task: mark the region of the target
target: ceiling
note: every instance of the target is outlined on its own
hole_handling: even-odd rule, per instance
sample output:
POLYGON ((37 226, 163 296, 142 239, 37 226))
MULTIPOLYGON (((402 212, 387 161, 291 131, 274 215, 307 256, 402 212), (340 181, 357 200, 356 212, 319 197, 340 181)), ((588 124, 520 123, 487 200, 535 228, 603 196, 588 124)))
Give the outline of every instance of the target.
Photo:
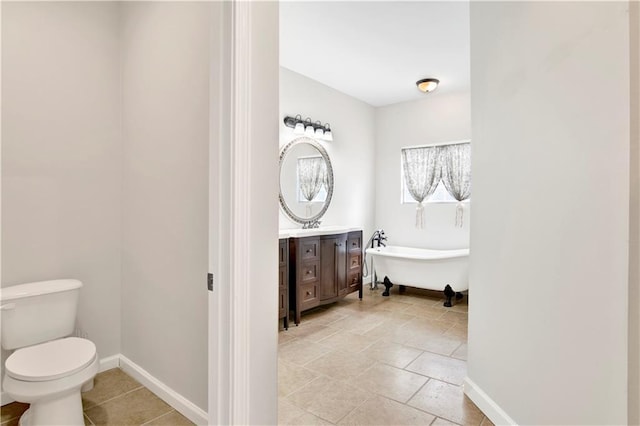
POLYGON ((421 78, 436 78, 440 80, 439 92, 469 90, 469 5, 467 1, 423 2, 320 2, 282 1, 280 5, 280 65, 363 101, 375 107, 424 98, 425 94, 418 91, 414 83, 421 78))

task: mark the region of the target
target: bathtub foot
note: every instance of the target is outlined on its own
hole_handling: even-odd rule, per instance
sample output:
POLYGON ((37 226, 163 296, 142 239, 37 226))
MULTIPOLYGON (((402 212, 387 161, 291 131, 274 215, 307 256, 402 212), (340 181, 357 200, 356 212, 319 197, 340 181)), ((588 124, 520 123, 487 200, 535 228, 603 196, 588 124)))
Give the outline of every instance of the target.
POLYGON ((399 285, 399 293, 404 293, 406 290, 406 286, 402 285, 399 285))
POLYGON ((385 287, 385 291, 382 294, 382 296, 388 296, 390 295, 389 291, 393 285, 391 281, 389 280, 387 276, 385 276, 383 283, 385 287))
POLYGON ((447 284, 444 290, 444 294, 446 298, 444 305, 446 307, 452 307, 452 299, 456 294, 456 292, 452 289, 450 285, 447 284))

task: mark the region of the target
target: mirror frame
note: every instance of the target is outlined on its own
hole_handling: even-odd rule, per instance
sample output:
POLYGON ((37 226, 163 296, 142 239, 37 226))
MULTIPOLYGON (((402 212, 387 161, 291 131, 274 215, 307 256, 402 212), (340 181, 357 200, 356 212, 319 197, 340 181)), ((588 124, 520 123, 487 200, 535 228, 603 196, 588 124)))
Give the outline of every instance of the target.
POLYGON ((279 165, 279 196, 280 206, 288 217, 293 221, 297 223, 304 224, 310 222, 319 220, 326 212, 331 202, 334 188, 334 178, 332 166, 328 153, 315 139, 303 136, 295 139, 290 142, 283 147, 280 152, 279 165), (283 197, 281 181, 282 168, 283 162, 286 156, 294 147, 303 143, 310 144, 318 150, 325 161, 327 165, 327 171, 329 174, 327 194, 323 207, 316 215, 306 219, 296 215, 289 207, 283 197))

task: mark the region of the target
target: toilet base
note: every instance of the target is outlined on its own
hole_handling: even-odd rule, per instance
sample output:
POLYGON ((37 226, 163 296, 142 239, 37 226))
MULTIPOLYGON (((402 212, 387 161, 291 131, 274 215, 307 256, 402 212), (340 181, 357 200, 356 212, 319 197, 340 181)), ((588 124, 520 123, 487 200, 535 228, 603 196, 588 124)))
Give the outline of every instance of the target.
POLYGON ((97 355, 91 364, 84 369, 69 376, 45 382, 30 382, 17 380, 5 374, 3 385, 4 390, 10 397, 16 401, 30 404, 30 407, 20 419, 20 426, 41 426, 61 425, 84 426, 84 418, 81 394, 81 388, 95 377, 99 368, 99 363, 97 355))
POLYGON ((19 419, 19 426, 28 426, 29 424, 29 413, 30 409, 27 409, 21 416, 19 419))
POLYGON ((40 401, 31 404, 29 409, 24 412, 19 421, 20 426, 60 425, 81 426, 85 425, 80 391, 78 391, 56 398, 50 400, 40 401))

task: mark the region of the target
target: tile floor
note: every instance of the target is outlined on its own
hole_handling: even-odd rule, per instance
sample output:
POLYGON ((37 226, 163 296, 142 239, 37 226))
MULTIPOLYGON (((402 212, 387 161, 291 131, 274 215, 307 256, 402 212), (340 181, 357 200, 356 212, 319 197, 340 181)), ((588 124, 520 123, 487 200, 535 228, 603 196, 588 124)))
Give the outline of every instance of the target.
MULTIPOLYGON (((462 392, 461 384, 466 372, 467 309, 466 298, 451 308, 443 308, 441 293, 408 288, 403 295, 394 286, 390 297, 381 297, 381 291, 365 288, 363 302, 354 294, 336 303, 310 311, 303 315, 301 325, 279 333, 279 424, 286 425, 449 425, 453 424, 492 426, 490 422, 462 392)), ((86 425, 193 425, 190 421, 118 368, 98 374, 94 389, 82 394, 86 425)), ((13 403, 0 408, 0 426, 17 425, 19 417, 28 405, 13 403)))
POLYGON ((402 295, 395 286, 390 297, 381 297, 382 289, 372 290, 365 286, 363 301, 359 301, 355 293, 336 303, 315 309, 303 315, 301 324, 279 332, 279 425, 452 425, 493 425, 463 393, 461 385, 466 374, 467 326, 468 307, 466 297, 451 308, 443 308, 442 293, 409 288, 402 295))
MULTIPOLYGON (((82 394, 85 421, 85 425, 116 425, 120 426, 139 425, 160 425, 171 426, 194 425, 190 421, 121 370, 117 368, 100 373, 96 376, 93 390, 82 394)), ((18 425, 18 420, 21 414, 27 409, 29 405, 15 402, 4 406, 0 408, 0 426, 13 426, 18 425)))

